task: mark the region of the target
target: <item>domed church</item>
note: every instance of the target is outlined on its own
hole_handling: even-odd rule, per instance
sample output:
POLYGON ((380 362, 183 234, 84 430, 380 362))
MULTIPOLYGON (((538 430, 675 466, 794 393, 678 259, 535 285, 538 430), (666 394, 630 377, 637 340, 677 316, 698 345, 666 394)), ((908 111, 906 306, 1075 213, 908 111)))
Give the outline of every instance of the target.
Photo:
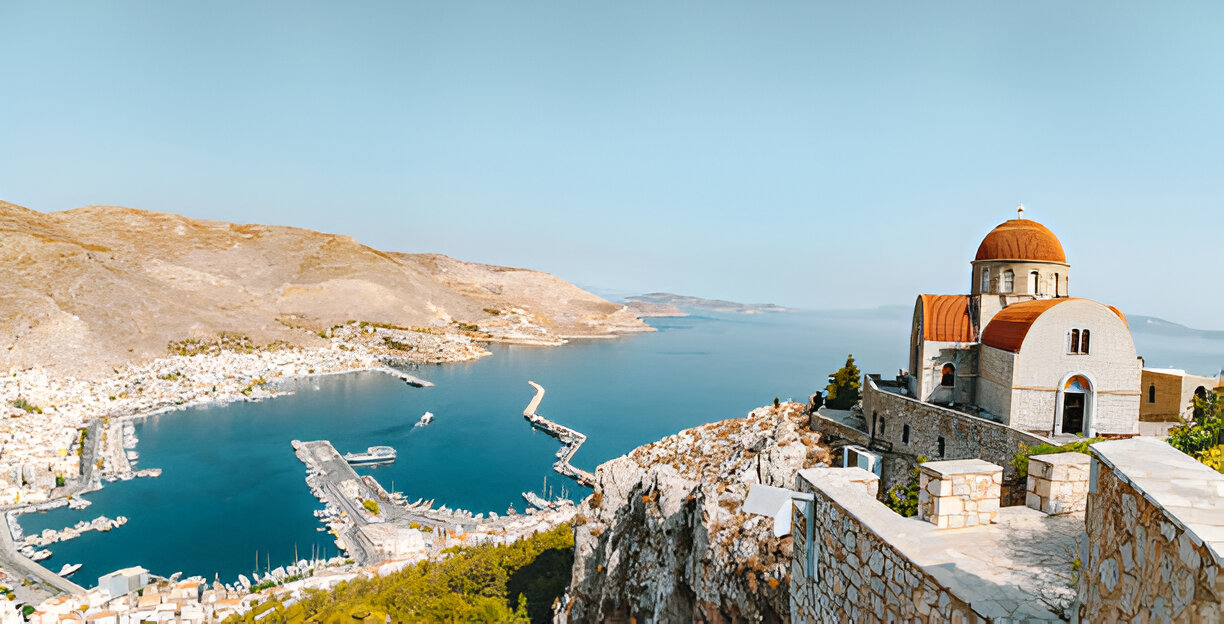
POLYGON ((1070 296, 1070 268, 1062 244, 1047 227, 1023 217, 1023 206, 1016 217, 991 229, 979 246, 971 268, 969 295, 919 295, 913 317, 908 384, 910 394, 927 402, 961 407, 1015 428, 1042 435, 1137 434, 1142 363, 1138 358, 1125 316, 1115 307, 1070 296))

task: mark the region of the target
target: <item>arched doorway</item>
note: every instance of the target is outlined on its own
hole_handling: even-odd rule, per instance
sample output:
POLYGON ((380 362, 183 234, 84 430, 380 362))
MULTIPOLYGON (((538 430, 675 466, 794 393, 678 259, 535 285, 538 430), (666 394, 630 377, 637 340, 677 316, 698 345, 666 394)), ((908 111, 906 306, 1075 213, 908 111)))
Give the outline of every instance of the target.
POLYGON ((1092 387, 1090 381, 1082 375, 1074 375, 1065 382, 1063 389, 1061 410, 1062 414, 1060 432, 1069 434, 1086 435, 1092 396, 1092 387))

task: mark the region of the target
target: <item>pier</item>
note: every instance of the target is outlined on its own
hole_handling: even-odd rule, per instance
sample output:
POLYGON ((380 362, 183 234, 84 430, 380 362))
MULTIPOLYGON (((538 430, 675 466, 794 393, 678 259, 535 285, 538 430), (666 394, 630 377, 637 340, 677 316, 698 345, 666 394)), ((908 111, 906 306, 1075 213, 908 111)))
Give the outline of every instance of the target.
POLYGON ((409 385, 420 388, 431 387, 435 387, 433 383, 397 369, 389 367, 381 369, 388 374, 400 379, 409 385))
POLYGON ((536 389, 536 393, 523 412, 523 416, 535 427, 558 439, 563 445, 559 458, 553 465, 554 470, 562 475, 573 479, 581 485, 592 488, 595 484, 595 477, 593 473, 582 470, 572 465, 571 460, 587 438, 584 434, 549 420, 538 414, 537 410, 546 390, 534 381, 528 381, 529 385, 536 389))

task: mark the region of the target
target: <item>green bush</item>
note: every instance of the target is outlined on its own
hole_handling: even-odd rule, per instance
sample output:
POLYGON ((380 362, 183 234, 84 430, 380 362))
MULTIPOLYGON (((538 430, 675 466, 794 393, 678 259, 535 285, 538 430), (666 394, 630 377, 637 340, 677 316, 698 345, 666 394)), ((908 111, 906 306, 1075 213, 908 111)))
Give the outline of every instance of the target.
POLYGON ((1063 445, 1052 445, 1045 442, 1031 448, 1021 442, 1019 452, 1013 457, 1012 464, 1019 478, 1028 477, 1029 458, 1034 455, 1053 454, 1067 452, 1076 452, 1090 455, 1089 446, 1106 438, 1098 437, 1094 438, 1077 440, 1063 445))
POLYGON ((889 489, 885 503, 893 511, 905 517, 914 517, 917 513, 920 488, 920 465, 929 459, 920 455, 917 459, 918 464, 912 469, 910 479, 904 484, 898 484, 889 489))
POLYGON ((1169 444, 1214 469, 1224 473, 1224 397, 1215 392, 1207 392, 1205 396, 1193 398, 1194 420, 1182 421, 1180 426, 1170 430, 1168 440, 1169 444))
POLYGON ((366 499, 362 501, 363 507, 367 509, 371 513, 375 515, 380 515, 380 508, 377 502, 370 499, 366 499))

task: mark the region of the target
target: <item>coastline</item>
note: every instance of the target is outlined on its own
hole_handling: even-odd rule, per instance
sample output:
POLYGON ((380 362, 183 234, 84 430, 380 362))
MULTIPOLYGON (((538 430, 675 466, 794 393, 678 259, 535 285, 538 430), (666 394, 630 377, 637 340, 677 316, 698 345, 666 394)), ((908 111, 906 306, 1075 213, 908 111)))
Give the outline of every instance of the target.
MULTIPOLYGON (((31 453, 18 471, 24 473, 26 463, 46 462, 40 479, 14 494, 11 504, 0 504, 6 523, 6 539, 0 539, 0 565, 21 577, 36 577, 52 591, 74 594, 79 588, 19 552, 21 538, 18 517, 26 513, 64 506, 68 501, 101 489, 105 482, 142 476, 135 474, 127 453, 139 444, 122 433, 126 424, 158 415, 198 407, 257 401, 293 394, 275 387, 282 382, 355 372, 384 372, 416 387, 433 384, 396 368, 477 360, 492 354, 482 345, 494 342, 530 346, 561 346, 573 338, 614 338, 645 332, 620 332, 598 336, 542 337, 538 335, 500 336, 490 341, 456 332, 433 333, 413 332, 404 328, 374 328, 368 324, 354 322, 328 330, 330 344, 321 348, 283 347, 229 349, 217 347, 188 355, 174 355, 114 369, 114 374, 92 379, 55 379, 41 369, 10 370, 0 383, 0 395, 9 406, 19 397, 47 409, 17 415, 10 421, 41 422, 46 434, 29 448, 43 453, 31 453), (61 443, 66 436, 77 440, 65 449, 61 443), (63 485, 50 485, 61 475, 63 485)), ((0 478, 0 497, 6 491, 0 478)))

